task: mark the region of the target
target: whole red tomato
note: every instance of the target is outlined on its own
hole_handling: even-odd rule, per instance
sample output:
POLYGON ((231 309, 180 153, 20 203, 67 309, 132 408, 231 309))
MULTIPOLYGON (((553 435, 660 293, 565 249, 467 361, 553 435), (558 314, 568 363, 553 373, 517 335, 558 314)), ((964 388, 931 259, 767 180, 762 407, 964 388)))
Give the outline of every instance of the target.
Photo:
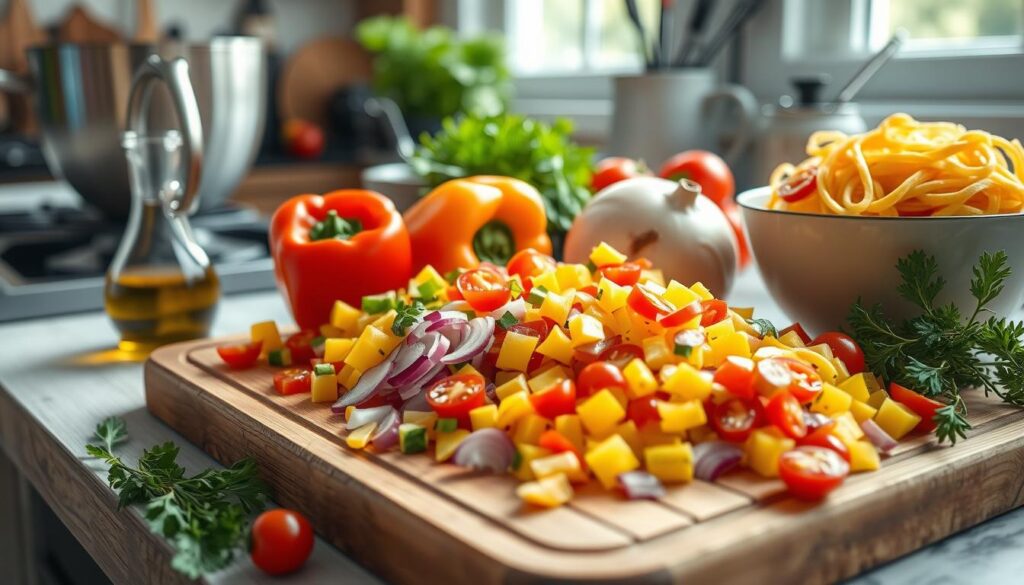
POLYGON ((305 120, 293 119, 284 124, 282 132, 283 140, 289 154, 296 157, 306 159, 314 159, 319 157, 323 152, 325 145, 325 139, 323 131, 316 125, 305 120))
POLYGON ((595 193, 613 184, 626 179, 650 174, 645 166, 633 159, 622 157, 610 157, 602 160, 596 165, 592 179, 591 188, 595 193))
POLYGON ((735 181, 731 171, 723 159, 711 152, 700 150, 689 150, 675 155, 666 161, 659 172, 661 177, 675 181, 685 178, 700 184, 703 194, 711 199, 723 209, 725 202, 731 200, 735 191, 735 181))
POLYGON ((266 573, 272 575, 282 575, 299 569, 307 560, 312 550, 314 542, 313 530, 308 520, 300 513, 285 509, 273 509, 260 514, 252 524, 251 535, 251 557, 254 564, 266 573))

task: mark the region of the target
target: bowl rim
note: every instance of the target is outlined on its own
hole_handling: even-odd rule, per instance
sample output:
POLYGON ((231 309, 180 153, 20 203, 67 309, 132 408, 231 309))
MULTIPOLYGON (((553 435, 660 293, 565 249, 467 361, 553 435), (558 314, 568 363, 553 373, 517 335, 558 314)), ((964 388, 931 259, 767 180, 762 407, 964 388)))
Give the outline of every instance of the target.
POLYGON ((810 217, 842 221, 891 221, 895 222, 908 221, 929 221, 933 222, 994 220, 1013 218, 1024 218, 1024 213, 945 216, 904 216, 900 217, 882 216, 863 216, 813 213, 776 209, 755 205, 749 199, 770 194, 770 186, 765 185, 745 190, 736 196, 736 201, 740 207, 756 212, 806 217, 810 217))

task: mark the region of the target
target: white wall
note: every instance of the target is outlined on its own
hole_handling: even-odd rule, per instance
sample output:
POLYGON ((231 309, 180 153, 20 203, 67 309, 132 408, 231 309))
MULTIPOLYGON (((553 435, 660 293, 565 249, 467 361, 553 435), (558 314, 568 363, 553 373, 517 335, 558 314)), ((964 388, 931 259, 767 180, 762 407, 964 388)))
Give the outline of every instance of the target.
MULTIPOLYGON (((277 22, 280 48, 288 54, 307 40, 326 35, 348 35, 353 25, 355 0, 268 0, 277 22)), ((241 0, 154 0, 154 6, 161 30, 172 23, 180 23, 188 40, 200 41, 208 39, 213 33, 229 31, 241 0)), ((77 3, 85 6, 93 16, 119 29, 126 35, 131 35, 135 27, 135 0, 27 0, 36 22, 45 28, 60 22, 69 7, 77 3)), ((8 0, 0 0, 0 14, 5 14, 8 0)))

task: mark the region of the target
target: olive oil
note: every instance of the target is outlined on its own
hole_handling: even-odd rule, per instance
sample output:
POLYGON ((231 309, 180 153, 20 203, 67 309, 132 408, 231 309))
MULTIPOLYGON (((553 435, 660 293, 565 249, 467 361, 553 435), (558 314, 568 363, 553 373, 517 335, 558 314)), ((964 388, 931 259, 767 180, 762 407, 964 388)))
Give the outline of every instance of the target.
POLYGON ((105 308, 121 335, 120 349, 126 351, 149 351, 159 345, 206 336, 210 329, 220 292, 219 280, 211 265, 201 274, 188 279, 178 266, 166 267, 134 267, 121 272, 115 279, 108 275, 105 291, 105 308))

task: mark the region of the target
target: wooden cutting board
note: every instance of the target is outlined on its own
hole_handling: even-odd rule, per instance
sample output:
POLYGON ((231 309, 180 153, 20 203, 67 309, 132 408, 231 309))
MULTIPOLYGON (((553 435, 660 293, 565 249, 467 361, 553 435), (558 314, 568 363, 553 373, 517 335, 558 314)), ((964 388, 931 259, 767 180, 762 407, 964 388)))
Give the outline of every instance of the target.
POLYGON ((240 372, 226 370, 213 348, 230 340, 204 340, 165 347, 156 351, 145 366, 146 399, 149 411, 226 465, 246 456, 255 457, 279 504, 303 511, 321 535, 383 578, 399 583, 437 582, 458 583, 581 581, 626 581, 708 583, 825 583, 847 577, 916 549, 1024 503, 1024 413, 975 394, 969 402, 974 429, 968 439, 953 447, 937 447, 925 435, 904 442, 878 472, 854 475, 824 503, 810 504, 787 497, 779 480, 765 480, 746 472, 734 472, 713 484, 699 481, 671 488, 661 501, 626 501, 595 488, 585 491, 563 508, 545 511, 525 510, 514 495, 515 480, 505 476, 484 475, 447 464, 435 464, 429 456, 349 450, 341 440, 339 420, 325 404, 310 404, 307 395, 280 397, 270 387, 274 369, 264 366, 240 372))

